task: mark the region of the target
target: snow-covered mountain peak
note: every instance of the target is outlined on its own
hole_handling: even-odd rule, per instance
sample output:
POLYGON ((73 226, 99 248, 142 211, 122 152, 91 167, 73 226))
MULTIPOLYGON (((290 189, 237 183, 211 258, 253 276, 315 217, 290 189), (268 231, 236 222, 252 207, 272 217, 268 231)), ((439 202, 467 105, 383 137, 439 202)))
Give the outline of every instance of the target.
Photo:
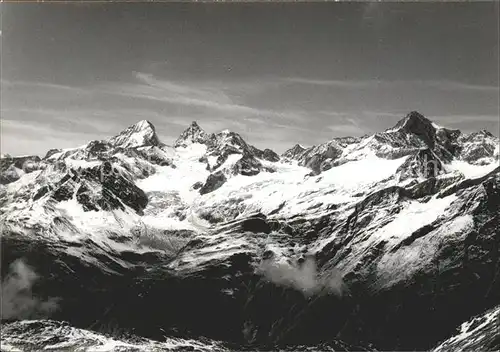
POLYGON ((481 131, 460 135, 456 141, 461 145, 459 158, 471 164, 481 165, 479 164, 488 164, 495 161, 498 163, 500 147, 500 139, 496 137, 487 130, 481 130, 481 131))
POLYGON ((199 143, 203 144, 207 142, 208 138, 208 134, 200 127, 196 121, 193 121, 188 128, 184 130, 175 142, 173 147, 185 147, 194 143, 199 143))
POLYGON ((130 126, 114 137, 112 137, 109 141, 110 144, 115 147, 127 148, 131 148, 145 146, 156 146, 160 144, 154 125, 150 122, 146 120, 142 120, 135 124, 130 126))
POLYGON ((246 142, 238 133, 229 130, 228 128, 217 133, 212 134, 210 139, 214 143, 220 145, 218 146, 230 145, 239 149, 246 149, 248 146, 246 142))

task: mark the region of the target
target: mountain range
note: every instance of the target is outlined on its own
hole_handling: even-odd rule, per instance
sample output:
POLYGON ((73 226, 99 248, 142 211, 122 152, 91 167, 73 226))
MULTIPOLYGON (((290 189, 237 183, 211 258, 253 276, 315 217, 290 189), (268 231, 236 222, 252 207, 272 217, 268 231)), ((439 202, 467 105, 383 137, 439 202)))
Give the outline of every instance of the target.
POLYGON ((199 351, 426 350, 500 350, 500 167, 499 138, 484 130, 468 134, 438 125, 414 110, 394 126, 371 136, 337 138, 309 148, 297 144, 281 155, 269 149, 260 150, 233 131, 207 133, 194 121, 173 144, 162 143, 150 121, 139 121, 108 140, 95 140, 77 148, 49 150, 43 157, 2 155, 0 162, 0 218, 2 234, 2 351, 37 351, 42 348, 59 351, 199 351))

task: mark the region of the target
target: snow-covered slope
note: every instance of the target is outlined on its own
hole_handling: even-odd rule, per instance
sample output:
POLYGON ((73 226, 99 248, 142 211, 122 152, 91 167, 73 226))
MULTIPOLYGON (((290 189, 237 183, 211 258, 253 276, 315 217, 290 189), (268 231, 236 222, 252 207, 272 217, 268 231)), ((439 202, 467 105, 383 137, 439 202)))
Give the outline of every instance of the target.
MULTIPOLYGON (((143 338, 109 327, 106 333, 98 333, 91 331, 72 327, 65 323, 48 320, 28 320, 4 325, 1 329, 2 335, 2 343, 0 347, 1 352, 50 351, 108 352, 182 352, 186 351, 207 352, 233 352, 243 351, 238 347, 208 339, 186 339, 165 337, 164 341, 160 342, 143 338)), ((281 348, 276 346, 275 351, 280 352, 314 352, 319 346, 324 352, 345 351, 366 351, 366 349, 356 346, 351 346, 339 342, 317 346, 309 346, 305 345, 281 348)), ((244 348, 247 352, 258 351, 254 348, 244 348)))
MULTIPOLYGON (((208 134, 193 122, 171 147, 159 141, 153 125, 143 120, 107 141, 94 141, 73 149, 49 151, 45 157, 1 158, 0 217, 2 228, 2 276, 7 275, 11 264, 22 258, 38 275, 39 281, 32 292, 42 297, 59 297, 60 305, 51 318, 70 322, 81 329, 96 322, 112 322, 138 335, 157 340, 166 335, 192 339, 201 336, 257 347, 348 342, 383 349, 428 349, 452 335, 456 325, 500 303, 500 281, 497 277, 500 254, 499 221, 499 169, 498 138, 484 131, 468 135, 436 125, 417 112, 411 112, 392 128, 371 136, 338 138, 311 148, 294 147, 280 157, 269 149, 259 150, 231 131, 208 134)), ((32 314, 24 313, 10 318, 30 318, 32 314)))
POLYGON ((137 337, 133 338, 125 336, 120 337, 120 331, 113 332, 112 327, 107 334, 101 334, 87 330, 74 328, 65 323, 47 320, 27 320, 2 326, 2 337, 1 352, 45 351, 91 351, 95 352, 138 351, 150 352, 195 350, 200 351, 229 351, 219 343, 207 340, 203 342, 176 338, 167 338, 164 343, 137 337))
POLYGON ((439 344, 432 352, 459 351, 496 351, 500 350, 500 307, 498 306, 489 310, 483 314, 479 315, 460 325, 456 335, 439 344))
POLYGON ((109 140, 109 144, 115 147, 128 148, 134 147, 149 146, 154 146, 160 143, 155 131, 155 127, 147 120, 143 120, 129 127, 118 135, 114 137, 109 140))

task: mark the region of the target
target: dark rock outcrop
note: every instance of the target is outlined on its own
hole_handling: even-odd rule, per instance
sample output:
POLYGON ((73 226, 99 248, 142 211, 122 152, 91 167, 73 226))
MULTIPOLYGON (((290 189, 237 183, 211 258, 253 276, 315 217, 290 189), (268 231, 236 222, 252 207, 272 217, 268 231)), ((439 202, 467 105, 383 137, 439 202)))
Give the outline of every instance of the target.
POLYGON ((218 171, 218 172, 209 175, 204 185, 199 189, 199 193, 203 195, 211 192, 219 188, 228 180, 222 171, 218 171))

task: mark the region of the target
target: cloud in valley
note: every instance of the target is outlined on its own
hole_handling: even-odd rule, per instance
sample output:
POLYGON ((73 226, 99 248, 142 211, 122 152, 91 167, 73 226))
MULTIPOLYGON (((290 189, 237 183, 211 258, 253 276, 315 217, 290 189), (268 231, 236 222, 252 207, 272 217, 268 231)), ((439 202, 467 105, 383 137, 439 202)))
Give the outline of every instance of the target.
POLYGON ((291 287, 302 292, 307 296, 322 293, 331 293, 341 296, 343 291, 343 284, 342 279, 339 273, 333 270, 326 273, 319 273, 314 259, 308 257, 303 263, 295 265, 285 262, 277 262, 272 259, 268 259, 261 262, 258 268, 258 272, 262 274, 267 279, 275 284, 284 286, 291 287))
POLYGON ((58 309, 58 299, 52 298, 45 300, 33 296, 32 289, 34 285, 40 278, 35 271, 20 258, 11 264, 8 273, 1 283, 1 292, 2 296, 1 305, 1 319, 23 319, 48 316, 52 312, 58 309))

